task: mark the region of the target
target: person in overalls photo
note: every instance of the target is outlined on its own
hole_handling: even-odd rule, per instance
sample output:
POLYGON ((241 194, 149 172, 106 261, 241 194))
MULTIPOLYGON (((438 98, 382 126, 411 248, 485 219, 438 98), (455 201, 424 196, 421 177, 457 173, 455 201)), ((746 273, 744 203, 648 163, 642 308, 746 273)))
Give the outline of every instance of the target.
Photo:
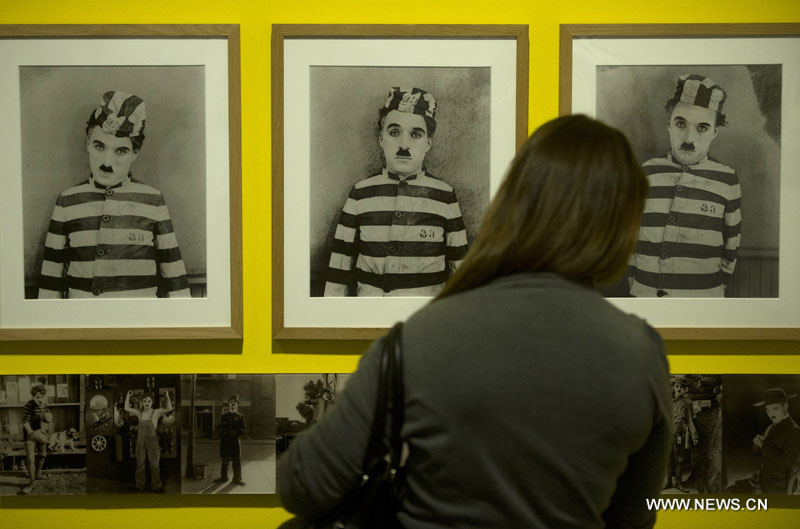
POLYGON ((136 443, 136 456, 137 464, 135 472, 136 487, 140 490, 146 490, 146 465, 149 464, 151 476, 151 489, 157 491, 163 491, 163 484, 160 477, 160 461, 161 449, 159 443, 157 429, 159 419, 169 414, 174 410, 169 394, 165 392, 165 406, 161 408, 153 408, 154 398, 151 394, 145 394, 141 401, 141 410, 131 407, 130 399, 134 392, 130 389, 126 395, 124 406, 125 411, 131 415, 139 418, 139 422, 136 443))

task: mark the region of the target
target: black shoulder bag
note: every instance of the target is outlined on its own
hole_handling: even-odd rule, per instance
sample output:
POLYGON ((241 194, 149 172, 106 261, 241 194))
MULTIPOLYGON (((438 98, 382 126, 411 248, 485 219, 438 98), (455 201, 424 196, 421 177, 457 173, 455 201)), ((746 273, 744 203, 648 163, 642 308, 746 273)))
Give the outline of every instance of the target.
POLYGON ((362 466, 362 479, 330 514, 312 523, 296 517, 280 527, 284 529, 310 527, 317 529, 387 529, 400 528, 396 516, 404 491, 404 482, 401 465, 402 442, 400 432, 404 417, 404 396, 402 372, 402 352, 401 333, 403 324, 399 321, 386 336, 381 353, 376 407, 370 436, 362 466))

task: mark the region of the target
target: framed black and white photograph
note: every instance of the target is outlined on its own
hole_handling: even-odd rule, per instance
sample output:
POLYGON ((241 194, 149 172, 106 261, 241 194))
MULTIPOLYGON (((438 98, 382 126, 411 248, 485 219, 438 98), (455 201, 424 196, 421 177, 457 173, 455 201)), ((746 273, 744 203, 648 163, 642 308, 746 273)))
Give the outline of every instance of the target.
POLYGON ((527 136, 527 26, 273 25, 273 334, 278 338, 366 338, 378 335, 395 321, 404 318, 436 295, 461 261, 477 233, 485 211, 516 149, 527 136))
POLYGON ((4 193, 0 210, 5 228, 0 236, 0 337, 11 339, 128 338, 192 338, 241 336, 240 177, 238 26, 2 26, 0 44, 4 119, 0 153, 4 193))
POLYGON ((87 452, 87 494, 124 494, 181 493, 181 434, 178 419, 178 407, 181 401, 179 374, 106 374, 85 376, 84 400, 87 452))
POLYGON ((83 375, 0 375, 0 495, 78 495, 86 493, 87 474, 86 451, 86 436, 83 391, 83 375))
POLYGON ((181 402, 180 413, 182 456, 182 494, 275 494, 276 426, 276 378, 274 374, 193 374, 181 376, 181 402))
POLYGON ((753 374, 749 375, 724 375, 725 399, 723 406, 723 492, 741 494, 800 494, 800 469, 797 464, 800 459, 800 397, 800 374, 753 374))
POLYGON ((615 305, 644 317, 669 338, 751 337, 790 338, 800 336, 800 277, 794 272, 800 264, 800 243, 790 230, 800 219, 794 204, 800 197, 797 144, 800 140, 800 80, 800 25, 786 24, 672 25, 561 25, 560 113, 586 113, 625 132, 650 183, 634 255, 624 279, 603 291, 615 305))

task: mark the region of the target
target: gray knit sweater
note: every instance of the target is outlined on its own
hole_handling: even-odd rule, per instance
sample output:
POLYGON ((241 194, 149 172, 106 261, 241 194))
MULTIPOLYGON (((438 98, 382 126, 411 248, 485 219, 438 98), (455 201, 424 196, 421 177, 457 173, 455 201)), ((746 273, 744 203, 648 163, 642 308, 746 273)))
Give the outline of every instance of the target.
MULTIPOLYGON (((408 495, 398 519, 407 529, 460 528, 549 528, 652 527, 656 514, 646 508, 646 498, 657 496, 661 488, 670 446, 671 424, 668 366, 660 337, 646 322, 617 310, 598 293, 553 274, 525 274, 503 278, 485 286, 432 303, 411 316, 404 329, 405 423, 401 434, 411 449, 407 464, 408 495)), ((312 519, 332 508, 360 478, 360 467, 368 439, 376 394, 378 339, 364 355, 333 410, 322 421, 299 436, 279 463, 278 491, 286 509, 312 519)))

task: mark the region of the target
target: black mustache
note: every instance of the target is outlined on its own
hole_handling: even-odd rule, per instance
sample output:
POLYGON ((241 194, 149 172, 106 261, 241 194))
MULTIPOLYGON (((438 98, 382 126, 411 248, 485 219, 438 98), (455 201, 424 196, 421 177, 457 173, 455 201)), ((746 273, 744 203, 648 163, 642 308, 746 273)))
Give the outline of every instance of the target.
POLYGON ((398 156, 406 156, 410 157, 411 155, 410 151, 406 149, 400 148, 399 148, 396 154, 398 156))
POLYGON ((690 151, 694 151, 695 149, 694 144, 692 143, 684 143, 686 142, 682 143, 680 149, 683 150, 690 151))
POLYGON ((98 168, 102 171, 111 173, 112 171, 113 173, 113 168, 105 165, 102 165, 98 168))

